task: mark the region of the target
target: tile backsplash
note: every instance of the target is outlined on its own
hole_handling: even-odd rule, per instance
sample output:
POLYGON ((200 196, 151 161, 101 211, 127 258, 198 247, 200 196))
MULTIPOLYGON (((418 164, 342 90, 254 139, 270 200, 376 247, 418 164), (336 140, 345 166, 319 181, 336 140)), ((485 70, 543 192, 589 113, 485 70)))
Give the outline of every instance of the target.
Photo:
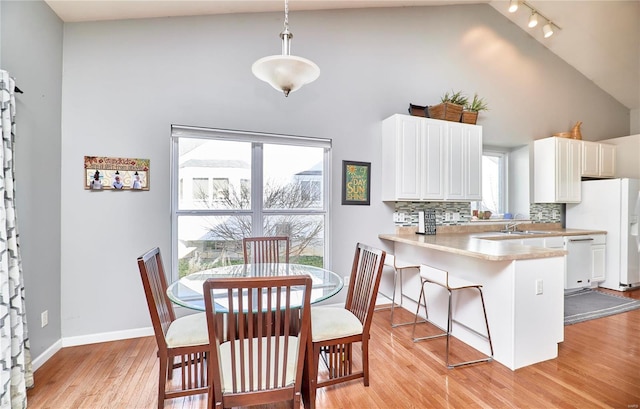
POLYGON ((424 210, 435 210, 436 216, 436 225, 454 225, 465 224, 471 220, 471 216, 470 203, 466 202, 395 202, 395 212, 405 214, 405 222, 396 222, 397 226, 418 226, 418 212, 424 210), (449 214, 449 220, 447 220, 447 214, 449 214))
MULTIPOLYGON (((471 206, 469 202, 395 202, 395 213, 404 213, 405 217, 404 221, 395 222, 396 226, 418 226, 418 212, 422 210, 435 210, 436 216, 436 225, 441 226, 466 224, 471 221, 471 206)), ((535 203, 530 205, 530 212, 529 216, 530 220, 542 223, 561 223, 562 204, 548 203, 535 203)))

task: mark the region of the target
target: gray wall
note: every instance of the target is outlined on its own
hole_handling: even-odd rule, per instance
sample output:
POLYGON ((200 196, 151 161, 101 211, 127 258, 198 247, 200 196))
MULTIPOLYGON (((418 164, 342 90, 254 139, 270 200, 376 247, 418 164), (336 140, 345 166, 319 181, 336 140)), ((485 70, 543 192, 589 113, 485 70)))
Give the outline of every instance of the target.
POLYGON ((0 36, 1 67, 9 72, 24 94, 16 94, 16 151, 15 155, 17 207, 26 296, 27 319, 33 358, 37 357, 61 339, 60 299, 61 277, 60 267, 61 209, 61 110, 63 24, 47 5, 40 1, 4 1, 0 2, 1 17, 0 36), (40 325, 40 313, 45 310, 49 311, 49 324, 43 329, 40 325))
MULTIPOLYGON (((64 85, 52 109, 62 100, 62 135, 59 122, 46 122, 29 148, 42 153, 30 163, 19 184, 29 184, 30 227, 22 233, 26 259, 44 282, 31 285, 36 296, 62 303, 58 311, 49 305, 50 326, 56 321, 67 344, 130 334, 150 324, 134 259, 150 247, 159 245, 168 262, 170 253, 169 136, 171 123, 332 138, 334 143, 332 185, 331 268, 346 275, 357 241, 385 247, 376 234, 393 231, 392 204, 382 204, 379 191, 380 123, 386 116, 407 110, 409 103, 436 104, 443 92, 454 89, 479 94, 488 100, 491 110, 482 114, 478 123, 484 126, 485 144, 513 148, 570 128, 577 120, 583 120, 583 139, 596 140, 629 134, 629 111, 488 5, 440 7, 301 12, 290 14, 291 30, 295 33, 291 53, 312 59, 321 67, 321 78, 286 98, 252 76, 249 66, 260 57, 280 52, 281 13, 252 14, 64 24, 63 74, 54 77, 54 61, 46 58, 35 71, 33 98, 45 95, 44 86, 64 85), (151 158, 151 190, 147 192, 90 192, 83 190, 83 155, 151 158), (372 162, 372 203, 370 207, 340 205, 340 162, 345 159, 372 162), (60 211, 62 224, 46 215, 60 211)), ((63 41, 55 28, 48 33, 28 56, 60 49, 63 41)), ((10 32, 5 25, 7 7, 2 1, 2 58, 5 63, 7 35, 26 29, 14 22, 10 32)), ((43 115, 33 115, 24 106, 21 120, 39 124, 43 115)), ((28 306, 37 317, 44 305, 33 299, 28 306)), ((32 36, 40 34, 31 21, 25 25, 32 36)), ((56 339, 43 336, 36 342, 47 346, 56 339)), ((41 2, 34 6, 19 5, 22 14, 41 2)))
POLYGON ((570 128, 578 119, 586 122, 582 129, 585 139, 598 139, 629 131, 629 111, 486 4, 464 6, 301 12, 289 16, 294 38, 291 53, 313 59, 321 68, 321 78, 286 98, 252 76, 250 66, 257 58, 280 52, 281 13, 254 14, 65 24, 62 176, 68 183, 62 184, 62 336, 69 337, 137 328, 149 324, 134 258, 152 246, 159 245, 167 258, 170 254, 169 133, 171 123, 333 138, 333 145, 332 269, 346 274, 356 241, 383 246, 376 234, 393 230, 390 205, 381 204, 379 191, 380 121, 395 112, 406 112, 409 103, 435 104, 443 92, 453 89, 479 93, 489 101, 491 110, 481 116, 486 144, 511 147, 570 128), (83 155, 151 158, 151 191, 137 194, 83 191, 81 180, 83 155), (372 162, 373 186, 371 207, 340 206, 340 162, 345 159, 372 162), (100 291, 92 294, 86 289, 98 287, 100 291))

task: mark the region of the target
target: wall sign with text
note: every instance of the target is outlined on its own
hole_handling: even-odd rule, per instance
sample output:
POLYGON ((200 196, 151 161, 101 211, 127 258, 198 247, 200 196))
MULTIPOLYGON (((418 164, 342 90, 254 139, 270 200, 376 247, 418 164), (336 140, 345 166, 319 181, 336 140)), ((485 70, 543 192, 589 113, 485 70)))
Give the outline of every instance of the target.
POLYGON ((367 162, 342 161, 342 205, 370 205, 370 170, 371 164, 367 162))
POLYGON ((146 159, 85 156, 84 161, 85 184, 84 189, 93 191, 108 190, 120 191, 127 190, 144 191, 149 190, 149 170, 150 160, 146 159))

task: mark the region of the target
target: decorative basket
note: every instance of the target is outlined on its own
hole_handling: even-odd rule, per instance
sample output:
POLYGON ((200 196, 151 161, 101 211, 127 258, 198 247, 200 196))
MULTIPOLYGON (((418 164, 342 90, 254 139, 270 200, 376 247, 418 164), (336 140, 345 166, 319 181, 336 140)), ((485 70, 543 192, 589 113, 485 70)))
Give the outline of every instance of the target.
POLYGON ((462 114, 461 121, 462 123, 473 124, 475 125, 477 123, 478 113, 479 112, 471 111, 463 111, 462 114))
POLYGON ((423 106, 415 105, 410 103, 409 110, 410 115, 414 116, 427 117, 428 117, 427 112, 427 107, 423 106))
POLYGON ((428 113, 430 118, 448 120, 446 121, 460 122, 463 110, 463 106, 446 102, 440 104, 428 107, 428 113))

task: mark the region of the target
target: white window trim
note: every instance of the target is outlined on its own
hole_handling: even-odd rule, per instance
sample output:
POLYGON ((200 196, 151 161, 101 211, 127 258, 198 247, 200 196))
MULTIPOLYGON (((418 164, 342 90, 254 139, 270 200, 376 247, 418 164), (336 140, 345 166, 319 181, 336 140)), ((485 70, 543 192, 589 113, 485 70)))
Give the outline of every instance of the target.
MULTIPOLYGON (((171 124, 171 133, 170 187, 171 219, 171 269, 170 276, 173 282, 178 277, 178 259, 175 251, 178 247, 178 215, 214 215, 218 213, 225 213, 229 211, 210 209, 178 210, 179 181, 178 180, 179 146, 178 142, 180 138, 189 138, 227 140, 231 138, 236 141, 266 144, 290 145, 321 148, 325 149, 323 164, 323 195, 325 199, 321 210, 305 210, 304 213, 325 214, 324 249, 324 266, 328 269, 331 265, 330 239, 331 235, 331 185, 331 152, 332 143, 331 139, 300 136, 284 135, 267 133, 177 125, 171 124)), ((262 164, 255 150, 252 146, 252 178, 259 178, 262 185, 262 164)), ((274 213, 283 214, 288 213, 292 214, 301 213, 298 209, 273 211, 274 213)), ((261 193, 252 189, 252 200, 262 200, 261 193)), ((253 210, 243 210, 236 213, 257 216, 253 210)), ((273 212, 269 210, 261 209, 262 214, 268 214, 273 212)), ((253 225, 260 225, 254 218, 253 225)))

